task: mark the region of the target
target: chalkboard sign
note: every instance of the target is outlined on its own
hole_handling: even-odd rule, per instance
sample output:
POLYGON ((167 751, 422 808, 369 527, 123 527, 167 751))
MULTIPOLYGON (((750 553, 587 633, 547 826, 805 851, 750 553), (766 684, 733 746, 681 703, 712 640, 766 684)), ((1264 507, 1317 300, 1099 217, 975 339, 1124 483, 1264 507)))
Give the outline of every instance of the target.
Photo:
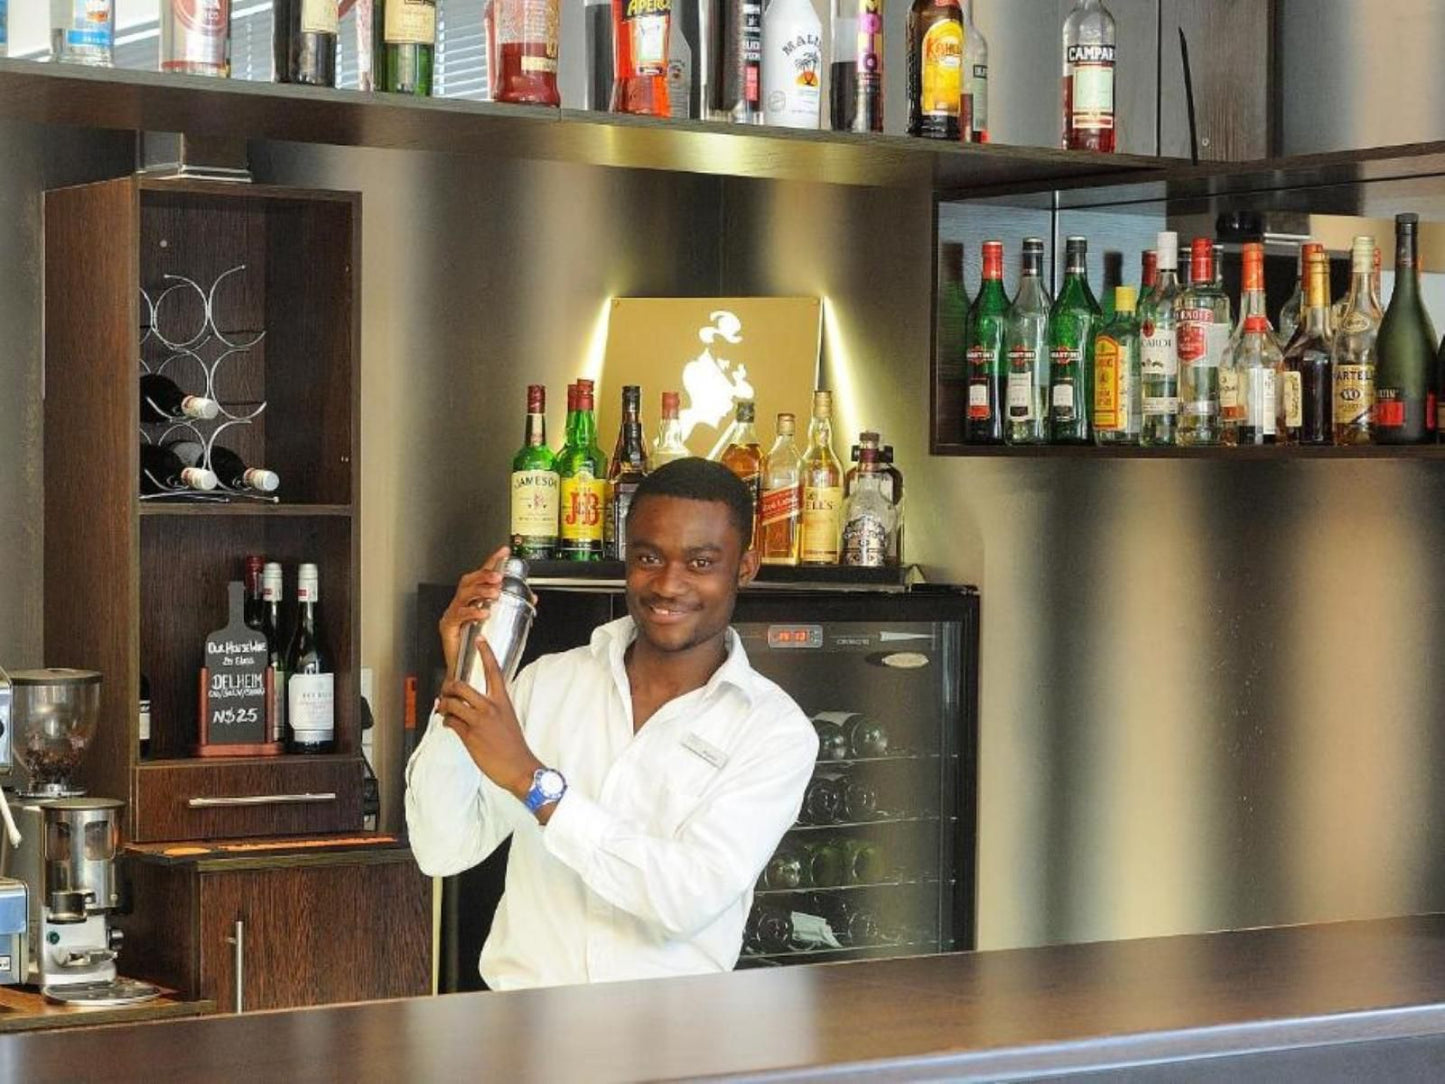
POLYGON ((280 743, 266 741, 268 732, 267 717, 271 677, 266 636, 244 624, 244 586, 239 580, 229 583, 229 617, 226 626, 208 635, 205 645, 204 666, 200 675, 200 740, 195 752, 202 756, 239 756, 274 755, 283 751, 280 743))

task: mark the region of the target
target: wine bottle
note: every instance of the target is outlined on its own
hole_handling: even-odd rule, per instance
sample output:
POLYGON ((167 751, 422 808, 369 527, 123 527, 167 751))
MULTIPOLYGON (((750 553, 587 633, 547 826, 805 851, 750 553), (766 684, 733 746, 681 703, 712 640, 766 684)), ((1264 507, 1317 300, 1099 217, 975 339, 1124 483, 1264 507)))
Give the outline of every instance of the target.
POLYGON ((1140 304, 1142 405, 1143 415, 1140 444, 1145 445, 1173 446, 1177 438, 1179 402, 1179 366, 1177 349, 1179 286, 1177 274, 1178 260, 1178 235, 1172 231, 1163 231, 1157 237, 1157 280, 1147 299, 1140 304))
POLYGON ((316 754, 333 752, 335 743, 334 701, 335 697, 333 660, 324 640, 319 619, 319 576, 316 564, 303 563, 298 570, 297 608, 296 622, 286 656, 288 750, 293 753, 316 754))
POLYGON ((857 839, 848 839, 844 845, 847 883, 870 885, 879 883, 886 879, 888 874, 883 851, 880 846, 870 841, 857 839))
POLYGON ((764 883, 767 888, 781 890, 795 890, 805 885, 805 862, 804 855, 790 844, 782 844, 769 861, 764 873, 764 883))
POLYGON ((844 760, 848 758, 849 752, 847 735, 838 723, 829 719, 814 718, 813 722, 819 741, 818 761, 844 760))
POLYGON ((968 443, 1000 444, 1004 437, 1004 409, 1006 370, 1004 336, 1010 303, 1003 284, 1003 243, 990 240, 983 243, 982 279, 978 295, 967 315, 964 340, 968 377, 965 437, 968 443))
POLYGON ((1421 264, 1418 246, 1418 215, 1409 213, 1396 215, 1396 268, 1394 292, 1381 324, 1376 342, 1377 360, 1374 423, 1374 440, 1380 444, 1417 444, 1432 439, 1436 421, 1435 396, 1433 385, 1437 338, 1420 293, 1421 264))
POLYGON ((640 411, 640 386, 626 384, 622 390, 622 420, 607 478, 607 495, 604 516, 604 549, 608 558, 626 561, 626 520, 634 494, 649 470, 649 464, 640 411))
POLYGON ((512 555, 527 560, 546 560, 554 558, 557 546, 559 485, 555 453, 546 445, 546 393, 543 384, 528 385, 527 396, 527 415, 523 444, 513 457, 510 478, 510 518, 512 555))
POLYGON ((840 944, 850 947, 878 944, 882 937, 881 926, 875 911, 846 896, 855 894, 815 894, 807 901, 810 909, 826 920, 835 937, 840 944))
POLYGON ((849 823, 863 822, 874 818, 877 814, 877 791, 873 786, 852 775, 844 774, 821 774, 818 778, 827 778, 836 794, 837 820, 849 823))
POLYGON ((818 888, 836 887, 845 883, 847 878, 847 859, 842 845, 834 839, 806 843, 803 848, 806 879, 807 886, 818 888))
POLYGON ((1087 348, 1101 315, 1099 305, 1088 283, 1087 270, 1087 240, 1074 235, 1066 240, 1066 268, 1064 282, 1050 312, 1048 327, 1049 357, 1049 430, 1051 442, 1061 444, 1082 444, 1092 442, 1089 393, 1093 381, 1087 366, 1087 348))
POLYGON ((154 494, 172 492, 213 490, 217 483, 215 475, 202 467, 188 466, 170 450, 162 446, 143 443, 140 447, 140 486, 142 494, 154 494))
POLYGON ((151 694, 149 682, 147 677, 143 672, 140 676, 138 711, 138 733, 139 755, 141 759, 149 759, 151 747, 151 694))
POLYGON ((169 378, 160 374, 147 373, 140 376, 140 406, 142 423, 155 424, 187 419, 206 420, 214 419, 219 413, 218 404, 211 399, 186 394, 169 378))
POLYGON ((815 825, 826 825, 837 821, 840 807, 840 797, 831 776, 821 775, 814 777, 809 783, 805 791, 799 819, 804 823, 815 825))
POLYGON ((284 741, 286 732, 285 724, 287 703, 286 680, 286 640, 284 634, 281 608, 283 599, 283 568, 278 562, 268 562, 262 570, 263 632, 267 641, 271 683, 267 715, 267 741, 271 743, 284 741))
POLYGON ((373 14, 374 80, 376 90, 418 96, 432 96, 436 35, 436 0, 374 0, 373 14))
POLYGON ((786 952, 792 947, 793 929, 791 915, 787 910, 770 904, 759 903, 754 906, 747 922, 744 935, 744 945, 752 952, 758 954, 774 954, 786 952))
POLYGON ((264 557, 255 554, 246 556, 244 564, 245 599, 243 613, 243 619, 246 626, 257 631, 263 631, 264 621, 264 607, 262 587, 263 569, 265 565, 264 557))
POLYGON ((880 723, 868 716, 856 712, 838 711, 816 712, 813 717, 815 727, 820 723, 830 723, 839 726, 847 736, 849 755, 854 758, 880 758, 888 756, 890 741, 887 729, 880 723))
POLYGON ((331 87, 336 85, 339 27, 339 8, 337 0, 275 0, 273 7, 273 78, 275 82, 331 87))
MULTIPOLYGON (((223 446, 212 444, 210 456, 210 469, 216 476, 218 483, 232 490, 271 493, 280 487, 279 475, 267 469, 249 467, 238 454, 223 446)), ((189 436, 166 442, 165 447, 175 453, 187 466, 198 467, 205 466, 205 448, 200 442, 189 436)))

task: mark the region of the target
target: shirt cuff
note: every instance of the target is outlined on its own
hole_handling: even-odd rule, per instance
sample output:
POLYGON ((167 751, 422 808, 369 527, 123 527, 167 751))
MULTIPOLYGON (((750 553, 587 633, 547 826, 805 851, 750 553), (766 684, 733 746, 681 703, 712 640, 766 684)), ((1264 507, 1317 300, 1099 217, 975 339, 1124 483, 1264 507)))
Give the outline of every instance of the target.
POLYGON ((593 859, 610 830, 612 817, 605 809, 582 793, 569 787, 555 807, 542 832, 545 847, 553 855, 585 878, 593 859))

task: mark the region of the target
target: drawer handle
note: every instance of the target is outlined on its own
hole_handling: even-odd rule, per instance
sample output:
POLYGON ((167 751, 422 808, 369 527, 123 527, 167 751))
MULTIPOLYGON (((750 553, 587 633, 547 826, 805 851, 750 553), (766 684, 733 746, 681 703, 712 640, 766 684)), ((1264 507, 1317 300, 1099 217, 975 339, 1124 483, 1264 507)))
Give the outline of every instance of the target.
POLYGON ((313 804, 337 801, 337 794, 333 792, 313 793, 208 797, 194 797, 187 800, 187 807, 194 809, 229 807, 249 807, 273 805, 313 804))

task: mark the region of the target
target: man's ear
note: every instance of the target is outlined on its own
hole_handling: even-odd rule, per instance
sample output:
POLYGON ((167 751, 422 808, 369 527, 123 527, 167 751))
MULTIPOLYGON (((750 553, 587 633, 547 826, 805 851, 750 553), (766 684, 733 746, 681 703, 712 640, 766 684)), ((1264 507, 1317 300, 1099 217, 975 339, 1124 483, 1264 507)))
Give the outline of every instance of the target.
POLYGON ((755 549, 748 549, 741 557, 738 574, 738 587, 743 587, 753 581, 756 576, 760 566, 760 553, 755 549))

